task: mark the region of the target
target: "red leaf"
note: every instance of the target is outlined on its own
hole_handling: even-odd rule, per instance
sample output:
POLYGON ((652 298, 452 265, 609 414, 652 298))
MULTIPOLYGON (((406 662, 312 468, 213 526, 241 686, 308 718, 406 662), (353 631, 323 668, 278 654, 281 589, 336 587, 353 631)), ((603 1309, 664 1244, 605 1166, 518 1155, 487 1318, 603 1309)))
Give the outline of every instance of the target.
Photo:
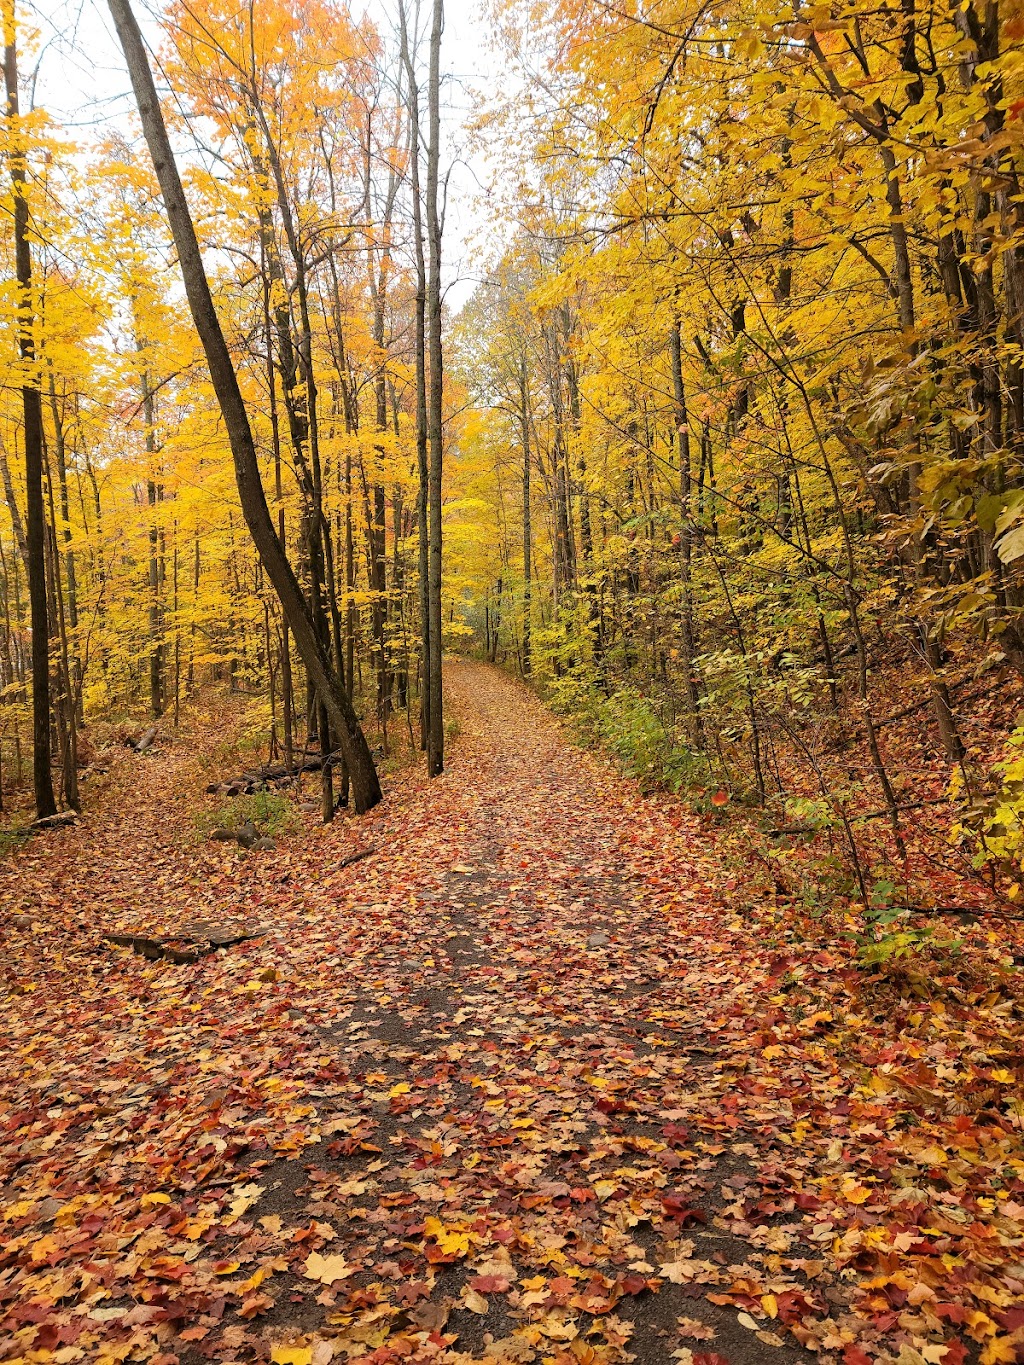
MULTIPOLYGON (((502 1293, 507 1291, 510 1286, 510 1281, 504 1277, 493 1275, 481 1275, 468 1280, 469 1286, 482 1294, 494 1292, 502 1293)), ((572 1281, 569 1286, 572 1287, 572 1281)))
POLYGON ((845 1347, 843 1355, 844 1365, 872 1365, 871 1358, 862 1350, 856 1345, 851 1343, 845 1347))

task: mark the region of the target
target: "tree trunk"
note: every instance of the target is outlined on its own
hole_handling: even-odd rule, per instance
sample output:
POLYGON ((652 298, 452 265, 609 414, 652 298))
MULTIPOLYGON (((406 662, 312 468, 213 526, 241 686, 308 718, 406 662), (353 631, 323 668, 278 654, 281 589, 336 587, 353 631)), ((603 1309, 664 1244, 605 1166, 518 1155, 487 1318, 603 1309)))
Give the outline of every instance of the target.
POLYGON ((12 148, 9 159, 14 206, 15 258, 19 297, 18 321, 19 351, 24 370, 22 388, 26 477, 26 548, 32 640, 33 782, 37 819, 57 812, 53 789, 50 732, 49 660, 45 548, 45 520, 42 473, 43 451, 42 405, 35 353, 31 255, 29 242, 25 158, 21 143, 16 40, 14 11, 12 4, 4 6, 5 49, 4 66, 8 122, 12 148))
POLYGON ((72 660, 73 672, 73 690, 76 724, 78 728, 84 728, 84 677, 82 660, 78 652, 77 635, 79 625, 77 568, 70 521, 70 511, 67 472, 67 458, 64 423, 57 397, 52 368, 49 377, 49 398, 54 431, 54 448, 58 474, 67 584, 68 621, 73 637, 74 648, 72 660))
POLYGON ((443 24, 443 0, 433 0, 432 21, 429 49, 427 182, 425 207, 429 263, 426 294, 426 320, 429 357, 429 389, 427 415, 427 434, 429 445, 429 553, 428 557, 429 643, 430 658, 429 685, 430 706, 428 745, 428 772, 431 777, 441 774, 444 767, 444 744, 442 678, 441 674, 442 638, 441 576, 442 572, 443 360, 441 334, 441 227, 438 209, 438 192, 440 141, 440 49, 443 24))
POLYGON ((519 384, 520 390, 520 414, 523 460, 523 565, 524 581, 523 606, 522 668, 524 676, 529 676, 532 668, 531 651, 532 582, 531 467, 528 398, 528 373, 525 349, 520 364, 519 384))
POLYGON ((212 298, 194 228, 171 149, 143 41, 128 0, 108 0, 127 64, 145 136, 160 184, 193 319, 202 342, 231 448, 242 510, 257 551, 278 596, 305 666, 335 725, 351 776, 356 810, 361 814, 381 800, 381 791, 369 748, 345 689, 333 669, 297 579, 270 516, 249 421, 235 371, 212 298))
POLYGON ((681 640, 685 676, 684 683, 689 713, 691 736, 695 737, 699 700, 694 670, 695 643, 692 586, 693 521, 691 503, 692 471, 687 409, 682 369, 682 351, 680 329, 677 321, 670 333, 669 344, 675 407, 676 438, 679 462, 680 536, 680 572, 682 629, 681 640))
POLYGON ((429 572, 429 481, 427 425, 426 356, 426 270, 424 254, 420 170, 420 142, 419 89, 410 49, 404 1, 400 0, 399 11, 401 49, 408 83, 408 112, 410 123, 410 173, 416 269, 415 332, 416 440, 418 485, 417 512, 421 671, 420 688, 420 748, 428 750, 430 730, 430 670, 431 666, 429 572))
MULTIPOLYGON (((161 590, 163 571, 160 554, 160 540, 156 509, 162 498, 162 490, 154 468, 157 451, 155 431, 156 415, 156 402, 148 372, 143 368, 140 377, 140 384, 145 430, 145 449, 148 457, 147 484, 147 498, 150 511, 148 580, 149 592, 148 616, 150 640, 149 673, 150 683, 150 710, 154 719, 159 718, 165 709, 164 688, 164 659, 161 590)), ((140 342, 137 349, 143 349, 140 342)))

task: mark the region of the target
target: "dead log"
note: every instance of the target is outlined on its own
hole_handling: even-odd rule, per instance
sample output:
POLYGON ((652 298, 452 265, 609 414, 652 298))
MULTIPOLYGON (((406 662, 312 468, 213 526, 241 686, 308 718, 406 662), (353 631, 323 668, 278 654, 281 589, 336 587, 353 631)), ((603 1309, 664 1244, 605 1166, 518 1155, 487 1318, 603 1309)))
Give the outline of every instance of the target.
POLYGON ((370 847, 344 857, 339 864, 339 869, 343 869, 367 858, 377 852, 376 847, 370 847))
POLYGON ((135 753, 140 754, 144 753, 152 747, 157 735, 157 726, 153 725, 147 729, 136 743, 132 746, 135 753))
MULTIPOLYGON (((323 756, 318 755, 293 764, 290 768, 283 764, 263 767, 245 772, 234 778, 209 784, 206 789, 208 794, 249 795, 261 787, 270 786, 289 781, 299 774, 309 772, 319 771, 323 765, 323 756)), ((336 756, 330 755, 328 761, 334 760, 336 756)))
POLYGON ((78 820, 78 813, 73 810, 65 810, 52 815, 38 818, 32 822, 28 829, 30 831, 42 831, 53 828, 73 824, 78 820))

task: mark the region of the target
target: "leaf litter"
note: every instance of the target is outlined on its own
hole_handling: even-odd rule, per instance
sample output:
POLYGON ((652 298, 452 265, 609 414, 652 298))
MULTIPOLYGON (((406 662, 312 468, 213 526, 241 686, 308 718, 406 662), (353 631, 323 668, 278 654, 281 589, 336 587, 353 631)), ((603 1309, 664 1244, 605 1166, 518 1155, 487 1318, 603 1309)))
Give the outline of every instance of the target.
POLYGON ((1019 1002, 1009 993, 870 994, 846 947, 805 934, 731 857, 721 830, 667 798, 644 799, 599 759, 577 752, 536 700, 492 669, 452 664, 447 685, 463 730, 447 775, 430 784, 411 774, 397 780, 384 806, 359 822, 309 829, 256 856, 188 840, 200 733, 172 747, 161 765, 115 764, 106 792, 77 824, 21 849, 0 871, 6 951, 5 1056, 0 1138, 0 1359, 5 1361, 215 1363, 553 1362, 568 1365, 677 1360, 689 1365, 798 1360, 997 1365, 1024 1359, 1024 1160, 1019 1002), (189 962, 151 961, 110 943, 107 934, 165 937, 194 922, 259 926, 258 936, 189 962), (370 844, 376 856, 341 864, 370 844))

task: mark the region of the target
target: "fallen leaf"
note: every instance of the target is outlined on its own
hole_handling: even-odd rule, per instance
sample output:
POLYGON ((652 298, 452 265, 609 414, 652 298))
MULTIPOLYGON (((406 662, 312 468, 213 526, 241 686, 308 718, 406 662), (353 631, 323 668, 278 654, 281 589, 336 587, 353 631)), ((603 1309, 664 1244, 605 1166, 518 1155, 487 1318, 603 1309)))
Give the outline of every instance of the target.
POLYGON ((303 1273, 305 1278, 315 1280, 328 1286, 351 1275, 353 1272, 343 1254, 333 1254, 325 1257, 320 1252, 313 1252, 307 1257, 303 1273))

